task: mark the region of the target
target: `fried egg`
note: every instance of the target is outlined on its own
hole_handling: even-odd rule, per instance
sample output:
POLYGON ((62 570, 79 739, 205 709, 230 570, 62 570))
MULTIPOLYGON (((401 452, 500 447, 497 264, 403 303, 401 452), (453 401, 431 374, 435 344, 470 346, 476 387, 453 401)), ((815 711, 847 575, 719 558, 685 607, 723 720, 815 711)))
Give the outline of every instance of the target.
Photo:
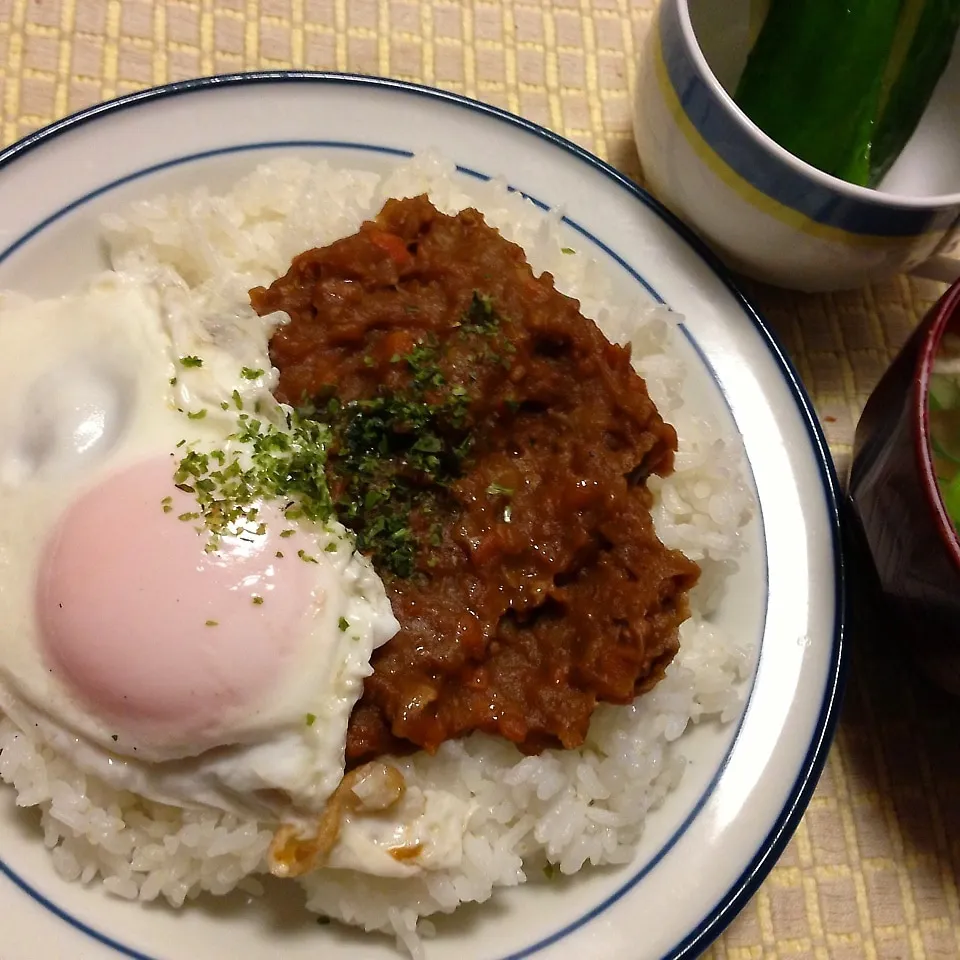
POLYGON ((46 302, 0 302, 0 373, 7 397, 0 414, 0 609, 5 627, 0 652, 0 709, 112 786, 176 806, 202 805, 261 819, 307 822, 320 811, 343 777, 346 725, 370 668, 370 653, 398 630, 381 582, 340 524, 299 509, 299 491, 283 491, 284 459, 299 442, 288 413, 269 393, 275 383, 266 348, 272 325, 248 311, 201 324, 165 309, 155 284, 111 273, 75 296, 46 302), (227 489, 244 492, 243 508, 224 515, 221 494, 227 489), (267 490, 246 483, 258 471, 272 478, 267 490))

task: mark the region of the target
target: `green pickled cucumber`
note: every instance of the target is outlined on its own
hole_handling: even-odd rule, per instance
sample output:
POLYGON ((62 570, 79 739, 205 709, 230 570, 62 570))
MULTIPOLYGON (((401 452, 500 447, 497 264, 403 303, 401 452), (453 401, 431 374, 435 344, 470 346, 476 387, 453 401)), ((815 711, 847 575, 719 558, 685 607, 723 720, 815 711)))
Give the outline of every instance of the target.
POLYGON ((898 31, 898 39, 888 73, 888 89, 884 91, 880 119, 874 134, 871 155, 869 185, 876 185, 893 165, 914 132, 950 59, 960 26, 960 0, 908 0, 905 10, 898 31))
POLYGON ((885 68, 891 56, 905 0, 773 0, 736 91, 736 101, 753 122, 785 149, 827 173, 864 186, 870 175, 872 134, 883 94, 885 68))
POLYGON ((772 0, 734 97, 747 115, 774 140, 795 155, 826 172, 859 185, 875 185, 889 169, 913 133, 950 58, 960 23, 960 0, 772 0))

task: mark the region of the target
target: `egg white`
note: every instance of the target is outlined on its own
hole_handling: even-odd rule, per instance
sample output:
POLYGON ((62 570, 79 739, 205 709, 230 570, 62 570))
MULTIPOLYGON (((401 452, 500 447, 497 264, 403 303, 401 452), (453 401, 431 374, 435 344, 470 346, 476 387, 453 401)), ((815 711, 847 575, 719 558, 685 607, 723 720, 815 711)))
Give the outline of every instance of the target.
POLYGON ((266 343, 279 318, 260 319, 250 308, 225 305, 196 317, 159 283, 108 274, 76 296, 35 303, 0 298, 0 374, 8 401, 0 409, 0 614, 3 634, 0 646, 0 709, 23 727, 34 726, 52 746, 107 783, 174 806, 203 805, 257 818, 298 819, 319 811, 343 775, 346 725, 370 669, 370 653, 398 630, 381 582, 340 524, 299 522, 317 544, 316 590, 324 599, 314 611, 296 663, 249 715, 231 717, 202 741, 167 752, 124 735, 81 703, 41 656, 33 597, 42 550, 58 518, 69 505, 108 476, 144 459, 175 453, 182 440, 199 449, 223 448, 237 428, 237 399, 282 430, 286 412, 270 394, 277 377, 269 362, 266 343), (201 357, 203 366, 184 366, 180 357, 201 357), (336 627, 342 617, 351 624, 348 633, 336 627), (204 409, 203 420, 186 415, 204 409))

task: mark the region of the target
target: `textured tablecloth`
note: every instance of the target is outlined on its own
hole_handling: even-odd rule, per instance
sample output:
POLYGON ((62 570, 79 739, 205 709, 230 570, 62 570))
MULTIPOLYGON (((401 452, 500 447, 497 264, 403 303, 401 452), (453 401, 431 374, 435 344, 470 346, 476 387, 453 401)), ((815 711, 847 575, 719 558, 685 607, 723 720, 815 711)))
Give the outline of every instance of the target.
MULTIPOLYGON (((262 68, 304 67, 384 75, 437 85, 507 108, 572 138, 635 178, 642 177, 631 136, 630 105, 637 59, 655 0, 294 0, 0 0, 0 144, 5 145, 50 120, 105 98, 174 79, 262 68)), ((757 895, 707 955, 716 958, 795 958, 955 960, 960 957, 960 903, 956 884, 960 859, 960 708, 907 671, 883 618, 867 603, 853 619, 851 679, 838 735, 816 794, 791 844, 757 895)), ((810 297, 747 284, 748 290, 784 341, 815 401, 841 476, 845 478, 854 426, 865 398, 897 348, 942 288, 934 284, 903 278, 860 292, 810 297)))

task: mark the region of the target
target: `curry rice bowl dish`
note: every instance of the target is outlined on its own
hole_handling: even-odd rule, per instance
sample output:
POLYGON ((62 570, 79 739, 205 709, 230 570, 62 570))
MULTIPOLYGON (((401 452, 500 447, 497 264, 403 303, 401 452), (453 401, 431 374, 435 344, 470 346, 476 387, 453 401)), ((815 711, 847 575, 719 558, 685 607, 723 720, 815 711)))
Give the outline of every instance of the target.
POLYGON ((203 893, 261 892, 264 873, 301 885, 307 911, 394 937, 418 956, 431 915, 490 898, 496 889, 632 859, 647 816, 684 776, 683 735, 694 723, 735 719, 754 660, 753 639, 729 635, 710 619, 745 547, 741 534, 755 507, 738 438, 687 407, 676 314, 646 301, 618 302, 601 265, 564 246, 558 213, 545 214, 501 182, 467 182, 445 159, 424 155, 382 176, 286 158, 260 167, 221 196, 203 190, 141 202, 101 222, 111 269, 63 301, 34 302, 14 293, 0 296, 0 357, 23 409, 38 410, 32 431, 6 420, 0 474, 8 631, 0 658, 0 774, 24 807, 36 807, 57 874, 129 899, 181 905, 203 893), (50 339, 24 363, 18 345, 46 329, 50 339), (96 563, 81 562, 82 544, 97 542, 96 563))

